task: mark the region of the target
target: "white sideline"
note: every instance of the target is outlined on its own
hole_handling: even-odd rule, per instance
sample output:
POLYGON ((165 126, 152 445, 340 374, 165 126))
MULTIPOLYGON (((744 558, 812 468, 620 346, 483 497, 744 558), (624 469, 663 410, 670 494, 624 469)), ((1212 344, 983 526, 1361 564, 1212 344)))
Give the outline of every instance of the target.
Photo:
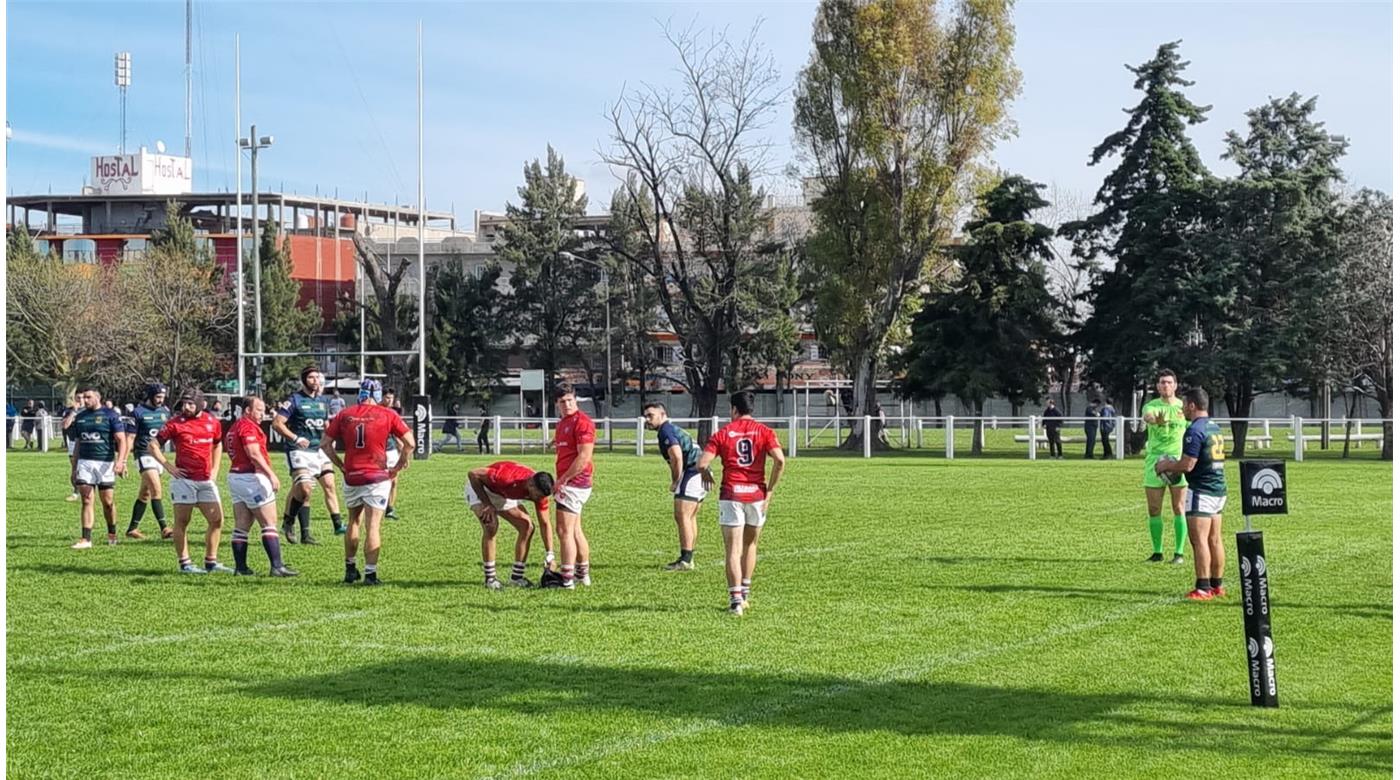
MULTIPOLYGON (((677 728, 661 729, 637 736, 609 741, 579 753, 516 764, 499 774, 479 775, 483 778, 522 777, 624 754, 653 745, 728 727, 742 725, 749 721, 775 714, 811 700, 821 700, 842 694, 856 687, 916 679, 934 670, 964 664, 1000 654, 1029 648, 1054 639, 1094 629, 1167 605, 1182 603, 1182 596, 1166 596, 1111 612, 1093 620, 1054 628, 1023 640, 961 653, 928 658, 916 664, 888 669, 874 678, 845 682, 814 691, 792 695, 780 702, 743 709, 721 719, 708 719, 691 722, 677 728)), ((1289 570, 1290 575, 1302 573, 1336 561, 1364 554, 1363 549, 1310 560, 1305 564, 1289 570)), ((1228 576, 1234 563, 1225 569, 1228 576)))
POLYGON ((37 664, 111 652, 131 647, 154 644, 177 643, 196 640, 210 640, 228 636, 243 638, 250 632, 296 629, 308 627, 324 623, 358 618, 367 615, 368 611, 361 610, 351 612, 333 613, 306 620, 276 623, 263 623, 246 626, 218 628, 180 634, 160 635, 136 635, 103 645, 35 656, 9 659, 13 665, 37 664))

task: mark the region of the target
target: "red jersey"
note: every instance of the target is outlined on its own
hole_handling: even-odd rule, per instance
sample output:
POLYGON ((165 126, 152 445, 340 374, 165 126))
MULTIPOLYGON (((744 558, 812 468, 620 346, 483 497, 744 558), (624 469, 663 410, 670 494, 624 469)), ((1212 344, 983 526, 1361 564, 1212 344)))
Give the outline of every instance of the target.
POLYGON ((719 457, 724 465, 720 499, 750 503, 764 500, 766 496, 765 466, 769 451, 780 446, 772 429, 751 418, 740 418, 726 425, 709 438, 704 447, 704 451, 719 457))
MULTIPOLYGON (((535 473, 534 469, 515 462, 501 461, 490 465, 483 480, 483 487, 504 498, 520 501, 528 501, 528 489, 530 480, 535 473)), ((542 514, 548 510, 548 496, 535 502, 536 509, 542 514)))
POLYGON ((252 417, 245 416, 240 418, 231 425, 224 438, 224 447, 230 458, 231 463, 230 472, 244 474, 257 473, 257 469, 246 452, 248 445, 254 445, 264 461, 268 463, 267 436, 259 424, 252 417))
MULTIPOLYGON (((554 441, 556 452, 556 478, 560 477, 576 462, 581 444, 595 443, 596 427, 591 418, 581 411, 560 420, 556 428, 554 441)), ((569 487, 588 488, 592 487, 593 462, 579 474, 566 483, 569 487)))
MULTIPOLYGON (((392 435, 399 436, 407 434, 409 430, 402 417, 391 409, 377 404, 360 403, 346 408, 332 417, 325 430, 325 437, 339 444, 344 454, 344 474, 347 485, 357 486, 386 481, 390 478, 387 466, 387 440, 392 435)), ((409 457, 412 453, 405 453, 403 457, 409 457)))
POLYGON ((171 417, 160 430, 156 437, 163 444, 174 441, 176 457, 175 464, 189 480, 204 481, 211 479, 214 468, 213 449, 221 440, 221 422, 209 412, 201 412, 193 418, 187 418, 182 415, 171 417))

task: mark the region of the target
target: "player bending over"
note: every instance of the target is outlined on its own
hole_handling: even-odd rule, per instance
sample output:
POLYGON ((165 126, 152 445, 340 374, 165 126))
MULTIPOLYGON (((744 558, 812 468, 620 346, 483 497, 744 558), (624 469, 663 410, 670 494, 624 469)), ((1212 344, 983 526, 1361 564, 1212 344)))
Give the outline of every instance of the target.
POLYGON ((319 544, 311 535, 309 498, 317 483, 322 486, 326 504, 336 535, 344 533, 331 461, 318 449, 329 418, 329 403, 322 395, 323 376, 316 366, 307 366, 301 373, 302 388, 292 394, 277 410, 272 426, 285 441, 289 471, 293 481, 283 520, 283 533, 288 543, 297 543, 293 530, 295 524, 300 524, 300 542, 304 544, 319 544))
POLYGON ((276 516, 276 494, 280 489, 280 482, 268 460, 267 437, 260 424, 266 411, 265 401, 257 395, 248 395, 237 402, 243 413, 230 427, 224 438, 225 446, 231 461, 228 483, 235 516, 235 526, 232 537, 232 545, 236 575, 251 576, 256 574, 247 564, 249 531, 255 521, 260 527, 262 543, 271 565, 270 574, 274 577, 296 577, 297 572, 285 566, 282 556, 276 516))
POLYGON ((221 535, 223 512, 221 500, 214 478, 219 469, 222 456, 221 422, 205 409, 205 398, 198 389, 188 389, 182 393, 176 404, 176 413, 148 444, 147 454, 156 459, 162 469, 171 473, 171 493, 175 511, 174 539, 180 572, 190 574, 234 571, 219 563, 217 553, 221 535), (189 554, 187 533, 193 510, 197 505, 207 522, 204 569, 195 567, 189 554), (174 465, 166 461, 161 446, 173 441, 175 453, 174 465))
POLYGON ((730 397, 731 422, 710 437, 697 464, 708 486, 714 482, 709 467, 714 458, 719 457, 724 468, 719 505, 719 520, 723 534, 731 614, 742 615, 748 606, 756 559, 756 549, 771 498, 785 467, 784 453, 771 429, 753 419, 753 394, 741 390, 730 397), (766 458, 773 458, 773 469, 764 483, 766 458))
POLYGON ((702 476, 696 465, 700 457, 700 451, 686 431, 669 422, 666 407, 660 402, 650 402, 643 408, 647 427, 657 432, 658 444, 662 458, 670 467, 670 491, 673 498, 673 515, 678 531, 680 552, 678 559, 664 567, 669 571, 686 571, 694 569, 693 558, 696 539, 696 515, 707 493, 702 476))
POLYGON ((406 453, 414 447, 413 435, 400 416, 380 404, 383 397, 382 385, 377 380, 366 379, 361 382, 357 404, 346 408, 331 420, 321 444, 322 453, 343 473, 347 506, 351 513, 345 541, 346 563, 344 582, 353 583, 361 579, 356 559, 362 520, 365 534, 365 558, 364 585, 381 585, 377 575, 380 546, 380 526, 384 510, 387 506, 393 478, 410 464, 412 458, 401 458, 392 470, 387 465, 387 441, 392 436, 397 438, 399 446, 406 453), (344 454, 343 460, 336 448, 337 443, 344 454))
POLYGON ((1179 460, 1166 459, 1160 462, 1157 471, 1164 476, 1185 474, 1188 487, 1185 502, 1195 569, 1195 586, 1186 596, 1189 600, 1204 601, 1223 596, 1224 547, 1221 537, 1222 512, 1226 502, 1226 485, 1224 473, 1225 445, 1221 430, 1208 416, 1208 395, 1203 389, 1195 388, 1184 395, 1184 412, 1190 423, 1183 439, 1182 456, 1179 460))
POLYGON ((76 487, 81 499, 80 515, 81 538, 71 546, 74 550, 91 548, 95 498, 101 502, 107 527, 108 545, 115 545, 117 541, 114 495, 115 477, 125 477, 129 443, 125 424, 113 409, 103 407, 101 393, 89 385, 79 390, 77 397, 79 407, 67 429, 75 445, 70 456, 70 483, 76 487))
POLYGON ((516 462, 502 461, 469 471, 465 491, 466 502, 482 524, 482 562, 485 585, 488 589, 501 590, 504 584, 497 578, 495 561, 496 547, 495 541, 500 518, 504 517, 517 531, 513 565, 509 582, 516 587, 532 587, 525 575, 531 539, 534 531, 528 512, 520 505, 522 501, 533 502, 541 528, 548 561, 553 558, 549 512, 549 499, 554 487, 554 478, 547 472, 539 472, 516 462))

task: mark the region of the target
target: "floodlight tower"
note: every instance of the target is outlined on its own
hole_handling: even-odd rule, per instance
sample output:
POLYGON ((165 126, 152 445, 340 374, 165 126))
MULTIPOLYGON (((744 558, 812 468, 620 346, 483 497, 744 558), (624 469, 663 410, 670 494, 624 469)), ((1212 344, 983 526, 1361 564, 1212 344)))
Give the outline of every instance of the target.
POLYGON ((131 56, 129 52, 118 52, 115 56, 115 83, 119 90, 120 101, 120 136, 119 153, 125 154, 126 132, 126 119, 127 91, 130 84, 131 70, 131 56))

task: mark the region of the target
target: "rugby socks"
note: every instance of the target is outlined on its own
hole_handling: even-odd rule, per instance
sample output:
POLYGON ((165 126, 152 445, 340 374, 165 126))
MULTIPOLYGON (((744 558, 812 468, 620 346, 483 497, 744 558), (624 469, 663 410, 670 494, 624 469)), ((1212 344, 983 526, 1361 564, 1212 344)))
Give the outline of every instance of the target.
POLYGON ((589 561, 579 561, 576 568, 577 576, 580 579, 588 576, 589 570, 589 561))
POLYGON ((564 587, 572 587, 575 579, 575 565, 561 565, 561 572, 564 582, 564 587))
MULTIPOLYGON (((1149 533, 1151 540, 1153 553, 1157 555, 1161 555, 1163 551, 1163 537, 1164 525, 1162 515, 1155 515, 1148 518, 1148 523, 1149 533)), ((1178 534, 1178 543, 1180 540, 1180 535, 1178 534)))
POLYGON ((283 518, 283 526, 291 530, 297 518, 302 507, 302 501, 294 497, 289 499, 286 511, 283 518))
POLYGON ((179 565, 181 569, 192 566, 192 559, 186 556, 179 559, 179 565))
POLYGON ((355 567, 357 563, 357 559, 354 557, 347 557, 345 560, 345 564, 347 568, 351 568, 355 567))
POLYGON ((309 506, 303 505, 298 509, 297 519, 303 536, 309 535, 310 529, 310 511, 309 506))
POLYGON ((1197 590, 1210 592, 1211 589, 1210 578, 1197 578, 1195 588, 1197 590))
POLYGON ((742 596, 743 600, 748 601, 751 589, 751 578, 746 578, 741 581, 742 596))
MULTIPOLYGON (((280 545, 280 535, 275 527, 264 528, 261 536, 263 545, 273 569, 280 569, 284 567, 280 545)), ((246 540, 245 542, 245 557, 246 555, 246 540)))
POLYGON ((367 564, 364 570, 364 572, 367 578, 372 578, 376 575, 377 571, 377 564, 367 564))
POLYGON ((106 520, 107 533, 111 536, 114 536, 117 532, 115 520, 108 519, 110 520, 106 520))
POLYGON ((1209 578, 1210 587, 1213 589, 1218 589, 1222 587, 1223 583, 1223 578, 1209 578))
POLYGON ((150 503, 153 514, 160 529, 164 530, 167 526, 162 499, 154 498, 150 503))
POLYGON ((92 535, 92 528, 81 528, 81 535, 83 540, 91 541, 92 535))
POLYGON ((524 579, 526 567, 526 562, 523 560, 518 560, 513 563, 511 574, 511 580, 519 580, 524 579))
POLYGON ((732 605, 744 602, 744 588, 741 586, 731 586, 729 589, 730 604, 732 605))
POLYGON ((206 556, 204 560, 204 564, 206 571, 213 570, 218 564, 217 558, 211 558, 206 556))
POLYGON ((231 545, 236 569, 239 571, 247 570, 248 531, 235 529, 232 535, 231 545))
POLYGON ((685 563, 689 563, 693 562, 693 550, 687 549, 681 549, 680 554, 680 560, 685 563))
POLYGON ((488 583, 496 578, 496 565, 494 560, 492 561, 484 561, 482 564, 485 581, 488 583))
MULTIPOLYGON (((331 520, 334 528, 337 532, 343 527, 342 518, 340 513, 331 513, 331 520)), ((309 509, 308 512, 308 519, 303 524, 303 529, 307 529, 309 526, 309 509)))
POLYGON ((137 529, 139 524, 147 509, 147 502, 139 499, 133 503, 130 523, 127 532, 129 533, 137 529))
POLYGON ((1173 519, 1174 523, 1175 545, 1175 555, 1184 555, 1185 548, 1188 540, 1186 517, 1182 514, 1176 514, 1173 519))

